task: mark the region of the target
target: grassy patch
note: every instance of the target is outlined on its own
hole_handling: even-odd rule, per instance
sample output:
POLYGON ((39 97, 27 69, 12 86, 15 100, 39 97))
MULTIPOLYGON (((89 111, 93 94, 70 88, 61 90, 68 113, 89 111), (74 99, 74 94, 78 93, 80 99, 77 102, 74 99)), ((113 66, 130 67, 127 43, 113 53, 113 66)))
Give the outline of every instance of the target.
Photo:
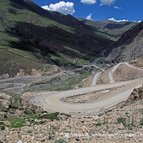
POLYGON ((13 42, 19 42, 19 39, 4 32, 0 32, 0 45, 3 46, 8 46, 10 41, 13 42))
POLYGON ((31 124, 37 124, 37 120, 40 121, 42 119, 48 119, 52 121, 57 120, 59 120, 59 116, 58 118, 59 113, 57 112, 55 113, 51 113, 47 114, 49 113, 41 114, 32 115, 20 117, 11 117, 9 120, 11 124, 11 126, 9 127, 14 128, 20 128, 24 126, 25 126, 27 121, 31 124))
POLYGON ((21 117, 17 118, 14 118, 10 120, 11 126, 11 128, 20 128, 24 126, 25 122, 26 122, 24 118, 19 118, 21 117))

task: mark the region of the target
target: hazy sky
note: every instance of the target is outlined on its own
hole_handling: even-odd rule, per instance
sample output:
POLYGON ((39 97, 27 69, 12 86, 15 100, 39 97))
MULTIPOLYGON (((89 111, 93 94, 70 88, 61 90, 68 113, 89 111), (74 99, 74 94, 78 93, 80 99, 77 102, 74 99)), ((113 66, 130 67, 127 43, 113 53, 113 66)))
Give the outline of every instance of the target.
POLYGON ((95 20, 104 20, 108 19, 117 20, 121 20, 138 21, 143 20, 143 0, 62 0, 64 1, 56 0, 32 0, 36 3, 41 6, 45 9, 56 11, 58 11, 65 14, 70 14, 76 17, 83 18, 85 18, 95 20))

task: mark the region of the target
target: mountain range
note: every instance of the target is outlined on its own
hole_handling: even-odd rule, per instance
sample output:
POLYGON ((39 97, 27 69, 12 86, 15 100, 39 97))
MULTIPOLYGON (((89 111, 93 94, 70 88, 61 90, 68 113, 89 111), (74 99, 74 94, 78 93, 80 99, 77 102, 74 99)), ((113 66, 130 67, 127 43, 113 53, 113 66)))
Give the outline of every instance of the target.
POLYGON ((134 59, 142 54, 142 23, 138 24, 134 22, 114 22, 109 20, 107 21, 90 21, 82 19, 77 19, 70 15, 64 15, 58 12, 53 12, 45 10, 38 6, 30 0, 1 0, 0 3, 0 65, 3 65, 3 68, 0 68, 0 74, 8 73, 13 76, 21 69, 24 69, 27 73, 33 69, 40 69, 44 71, 49 71, 53 69, 55 65, 60 67, 67 68, 76 68, 91 62, 95 59, 100 57, 104 53, 107 61, 113 61, 115 58, 117 62, 121 60, 127 60, 134 59))

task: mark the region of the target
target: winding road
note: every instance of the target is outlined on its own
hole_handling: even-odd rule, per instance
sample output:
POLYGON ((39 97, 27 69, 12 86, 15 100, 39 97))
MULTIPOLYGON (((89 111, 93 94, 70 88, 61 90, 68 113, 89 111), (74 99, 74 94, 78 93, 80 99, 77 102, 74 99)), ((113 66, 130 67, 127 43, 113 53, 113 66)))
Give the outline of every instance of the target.
POLYGON ((46 110, 50 112, 60 112, 73 114, 77 113, 86 114, 100 113, 100 112, 108 109, 126 100, 130 95, 134 88, 139 88, 143 83, 143 78, 138 79, 134 80, 127 81, 121 82, 116 82, 113 77, 113 74, 116 70, 121 64, 125 64, 128 66, 132 67, 132 68, 141 70, 140 68, 136 67, 133 66, 127 63, 120 63, 111 68, 111 69, 108 74, 110 83, 108 84, 100 85, 96 85, 97 79, 101 74, 101 72, 98 73, 94 75, 91 85, 93 85, 91 87, 81 88, 72 90, 57 92, 52 93, 48 94, 47 92, 37 93, 36 93, 32 96, 29 97, 29 100, 33 103, 41 106, 46 110), (82 95, 95 92, 102 91, 106 91, 104 90, 109 90, 108 94, 104 98, 102 97, 98 99, 93 102, 89 103, 78 103, 74 104, 65 102, 61 100, 63 98, 75 96, 82 95), (115 90, 110 90, 113 89, 115 90))
POLYGON ((143 71, 143 69, 141 68, 136 67, 126 62, 124 64, 131 68, 141 71, 143 71))
MULTIPOLYGON (((92 79, 90 87, 74 89, 72 90, 63 91, 51 92, 42 92, 30 93, 33 94, 27 98, 34 104, 42 107, 49 112, 60 112, 74 114, 92 114, 99 113, 102 111, 107 110, 120 103, 126 100, 130 95, 134 88, 136 88, 140 87, 143 83, 143 78, 127 81, 120 82, 116 82, 113 77, 114 72, 118 69, 119 66, 123 64, 133 69, 143 71, 143 69, 134 66, 126 62, 125 62, 117 64, 110 69, 106 71, 105 71, 101 69, 100 72, 96 73, 95 74, 92 79), (109 92, 105 92, 106 96, 102 96, 98 98, 95 98, 93 101, 85 103, 72 103, 66 102, 60 99, 75 96, 79 97, 77 96, 87 95, 93 93, 97 93, 102 92, 103 94, 106 90, 107 91, 109 92), (105 84, 98 85, 97 82, 104 72, 106 72, 109 79, 109 83, 105 84)), ((35 76, 19 77, 0 80, 0 89, 8 91, 16 92, 20 93, 24 92, 28 85, 35 84, 48 81, 52 79, 53 78, 60 76, 64 74, 64 72, 61 72, 50 76, 41 77, 43 76, 35 76)), ((68 73, 71 74, 71 72, 68 73)))

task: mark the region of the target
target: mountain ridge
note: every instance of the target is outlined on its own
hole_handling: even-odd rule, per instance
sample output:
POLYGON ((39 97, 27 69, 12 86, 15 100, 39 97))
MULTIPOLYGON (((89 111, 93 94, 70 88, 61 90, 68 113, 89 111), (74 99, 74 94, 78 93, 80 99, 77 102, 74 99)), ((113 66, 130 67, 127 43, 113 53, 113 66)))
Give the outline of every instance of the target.
POLYGON ((136 22, 124 21, 119 22, 108 20, 98 21, 94 21, 82 19, 79 20, 86 24, 92 27, 93 29, 101 34, 105 35, 111 39, 115 41, 116 41, 121 37, 124 32, 128 30, 133 26, 137 24, 136 22))
POLYGON ((138 23, 138 24, 134 26, 123 34, 119 40, 111 45, 112 46, 108 47, 105 53, 105 56, 106 54, 108 60, 111 60, 116 62, 125 61, 135 60, 137 58, 141 57, 143 54, 142 46, 143 42, 142 35, 143 37, 143 22, 142 22, 138 23))
MULTIPOLYGON (((94 32, 90 26, 86 25, 72 16, 67 14, 67 16, 57 12, 50 12, 43 9, 31 1, 27 1, 19 0, 21 1, 13 0, 4 0, 0 2, 0 42, 1 40, 0 48, 9 48, 12 50, 17 49, 23 52, 27 52, 36 58, 40 60, 42 64, 47 64, 60 66, 65 67, 74 67, 82 65, 89 62, 93 59, 98 56, 105 44, 107 45, 112 43, 112 40, 102 36, 100 36, 94 32)), ((20 62, 22 63, 18 69, 19 70, 25 67, 22 61, 20 62)), ((37 68, 30 65, 28 68, 37 68)), ((17 65, 16 59, 14 64, 17 65)), ((4 70, 8 72, 8 70, 4 70)))

